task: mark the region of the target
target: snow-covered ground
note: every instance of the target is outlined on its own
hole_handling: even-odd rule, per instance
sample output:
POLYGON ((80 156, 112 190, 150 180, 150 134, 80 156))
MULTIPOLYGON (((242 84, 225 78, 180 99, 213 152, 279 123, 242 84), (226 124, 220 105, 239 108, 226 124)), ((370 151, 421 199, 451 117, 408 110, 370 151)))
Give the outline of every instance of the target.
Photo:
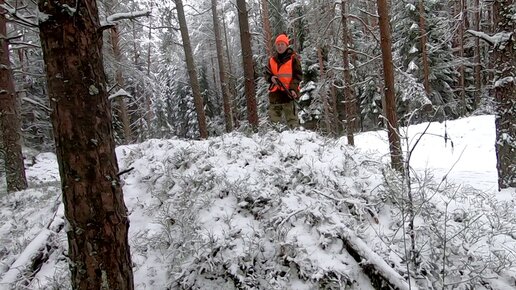
MULTIPOLYGON (((469 185, 475 188, 491 192, 497 191, 497 181, 495 143, 495 126, 493 116, 478 116, 439 123, 425 123, 400 129, 401 133, 409 143, 411 149, 421 136, 421 141, 416 146, 411 159, 411 166, 420 171, 429 169, 434 173, 436 178, 441 178, 445 176, 451 181, 461 184, 469 185), (421 133, 428 127, 425 134, 422 138, 421 133)), ((389 155, 387 133, 380 131, 361 133, 356 138, 355 145, 364 150, 371 150, 379 152, 385 156, 385 163, 389 160, 389 155)), ((404 142, 403 147, 406 151, 408 142, 404 142)))
MULTIPOLYGON (((497 192, 493 116, 479 116, 443 123, 433 123, 414 150, 410 163, 414 170, 411 191, 416 214, 414 221, 418 262, 407 265, 405 258, 410 248, 408 234, 406 183, 385 166, 389 161, 387 138, 385 132, 367 132, 356 136, 356 148, 347 147, 345 138, 329 139, 308 131, 268 132, 250 135, 233 133, 203 141, 157 140, 117 148, 120 169, 135 168, 123 177, 125 201, 130 214, 130 240, 136 289, 375 289, 361 267, 369 262, 382 265, 392 280, 405 277, 409 268, 412 280, 399 280, 400 288, 410 285, 414 289, 505 289, 516 289, 516 194, 514 189, 497 192), (367 260, 359 263, 348 253, 347 240, 359 246, 367 260)), ((37 155, 35 164, 26 169, 31 189, 0 198, 0 289, 70 289, 66 257, 66 235, 61 229, 63 219, 57 163, 52 153, 37 155), (32 255, 42 245, 46 246, 45 252, 49 258, 33 278, 21 275, 32 255)), ((420 124, 401 131, 412 146, 428 124, 420 124)))

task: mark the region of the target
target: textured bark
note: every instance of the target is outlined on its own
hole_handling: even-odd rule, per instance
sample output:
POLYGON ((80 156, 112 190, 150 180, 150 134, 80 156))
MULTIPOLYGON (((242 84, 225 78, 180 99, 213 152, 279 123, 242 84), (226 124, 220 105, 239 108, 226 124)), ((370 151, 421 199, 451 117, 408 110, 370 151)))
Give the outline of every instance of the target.
MULTIPOLYGON (((7 192, 13 192, 25 189, 27 188, 27 182, 25 172, 22 150, 21 123, 17 96, 15 89, 9 57, 9 44, 7 38, 7 31, 5 14, 5 10, 0 7, 0 42, 1 46, 0 55, 0 126, 2 141, 1 147, 3 154, 7 186, 7 192)), ((4 0, 0 0, 1 5, 5 4, 4 0)))
MULTIPOLYGON (((124 89, 125 83, 122 70, 120 64, 122 60, 122 56, 120 46, 120 33, 118 27, 114 26, 110 31, 111 43, 116 65, 115 80, 119 89, 124 89)), ((127 103, 125 101, 125 96, 117 97, 117 103, 120 111, 120 115, 119 117, 121 121, 124 135, 124 144, 130 144, 132 141, 131 123, 128 111, 127 103)))
POLYGON ((394 91, 394 71, 392 55, 392 48, 390 27, 389 20, 389 9, 387 4, 387 0, 377 0, 377 7, 379 18, 379 22, 381 41, 382 61, 383 63, 385 92, 384 105, 384 110, 387 120, 387 126, 392 168, 400 172, 403 172, 403 162, 400 139, 398 128, 398 119, 396 111, 396 101, 394 91))
POLYGON ((217 8, 217 0, 212 0, 213 29, 214 31, 218 65, 219 71, 219 76, 223 101, 224 116, 225 118, 226 132, 231 132, 233 129, 233 118, 232 114, 231 103, 232 97, 230 93, 227 79, 226 68, 224 62, 222 39, 220 31, 218 15, 217 8))
POLYGON ((251 43, 251 36, 249 26, 248 14, 245 0, 237 0, 237 5, 240 33, 240 37, 242 49, 242 54, 243 64, 245 83, 244 82, 247 108, 247 115, 249 124, 254 127, 258 127, 258 119, 257 108, 256 93, 254 77, 254 72, 253 57, 251 43))
POLYGON ((178 14, 178 18, 179 22, 181 35, 183 43, 183 47, 185 54, 187 68, 191 87, 194 99, 194 105, 196 110, 200 136, 202 139, 206 139, 208 136, 207 126, 203 99, 201 92, 191 46, 182 0, 174 0, 178 14))
POLYGON ((430 70, 428 60, 427 45, 426 24, 425 17, 424 0, 419 0, 419 20, 420 42, 423 71, 423 83, 425 90, 426 94, 429 95, 431 91, 429 79, 430 70))
POLYGON ((493 6, 497 24, 496 33, 512 33, 506 43, 496 44, 494 48, 495 65, 496 75, 494 81, 494 86, 496 105, 496 117, 495 121, 496 131, 496 141, 495 146, 497 158, 498 184, 500 189, 511 187, 516 187, 516 103, 516 23, 513 18, 514 13, 516 9, 514 0, 496 0, 493 6))
POLYGON ((355 133, 357 115, 356 108, 356 99, 351 88, 351 79, 349 55, 349 51, 348 47, 349 43, 349 34, 347 22, 347 1, 343 1, 341 7, 342 37, 343 57, 344 91, 346 107, 346 129, 348 144, 354 146, 354 131, 355 133))
POLYGON ((44 57, 49 97, 52 109, 51 117, 54 133, 62 187, 65 215, 68 222, 67 233, 69 246, 68 255, 70 259, 71 281, 73 289, 134 289, 128 240, 128 231, 129 225, 127 209, 124 204, 122 188, 117 175, 118 167, 111 123, 112 116, 107 94, 102 54, 102 38, 96 1, 92 0, 74 1, 55 1, 39 0, 39 10, 49 18, 40 21, 40 38, 44 57), (74 6, 74 10, 63 9, 74 6))
POLYGON ((266 52, 268 56, 272 56, 273 52, 272 37, 272 31, 270 22, 269 17, 270 19, 268 0, 261 0, 262 23, 263 25, 263 33, 266 51, 266 52))

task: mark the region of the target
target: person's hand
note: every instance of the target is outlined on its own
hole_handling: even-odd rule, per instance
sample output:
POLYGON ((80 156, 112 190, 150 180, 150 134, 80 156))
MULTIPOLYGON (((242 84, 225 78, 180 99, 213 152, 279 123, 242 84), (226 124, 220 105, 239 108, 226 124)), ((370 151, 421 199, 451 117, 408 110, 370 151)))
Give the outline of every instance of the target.
POLYGON ((291 96, 295 99, 298 99, 298 96, 296 92, 297 91, 291 90, 290 91, 291 96))
POLYGON ((276 85, 279 85, 279 80, 277 76, 272 76, 271 78, 271 82, 276 85))

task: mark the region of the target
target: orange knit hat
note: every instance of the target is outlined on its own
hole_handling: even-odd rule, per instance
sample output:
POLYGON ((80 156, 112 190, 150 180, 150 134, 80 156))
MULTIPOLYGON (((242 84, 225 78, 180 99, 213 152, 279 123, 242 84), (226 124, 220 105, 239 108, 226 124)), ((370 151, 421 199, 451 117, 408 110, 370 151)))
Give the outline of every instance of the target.
POLYGON ((288 36, 284 34, 280 34, 279 37, 278 35, 275 41, 275 45, 276 44, 280 42, 284 42, 288 47, 289 43, 289 39, 288 36))

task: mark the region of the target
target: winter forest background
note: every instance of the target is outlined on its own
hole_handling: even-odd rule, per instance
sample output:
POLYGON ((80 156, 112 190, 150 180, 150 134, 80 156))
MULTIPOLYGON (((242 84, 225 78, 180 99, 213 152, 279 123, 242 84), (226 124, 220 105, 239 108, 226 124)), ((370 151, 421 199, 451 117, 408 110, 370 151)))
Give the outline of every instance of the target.
MULTIPOLYGON (((120 267, 124 283, 101 271, 103 265, 84 264, 97 278, 93 282, 75 265, 69 278, 67 261, 79 262, 81 254, 67 251, 63 214, 84 201, 93 208, 112 204, 115 212, 125 207, 118 179, 122 180, 131 226, 129 236, 136 289, 348 289, 510 289, 516 287, 514 246, 515 228, 514 208, 516 115, 516 5, 513 0, 293 1, 278 0, 118 1, 52 1, 0 0, 1 59, 0 84, 2 178, 2 218, 0 254, 0 286, 18 289, 99 289, 104 281, 116 289, 132 289, 131 267, 120 267), (411 168, 410 155, 418 150, 419 136, 413 144, 400 128, 418 127, 420 136, 432 135, 454 145, 446 124, 466 118, 492 116, 494 134, 491 141, 497 162, 498 188, 513 190, 499 202, 479 191, 445 186, 411 168), (285 31, 300 56, 304 72, 298 116, 305 131, 277 132, 267 123, 267 85, 261 74, 276 35, 285 31), (380 156, 375 163, 354 148, 355 136, 379 130, 389 130, 383 141, 388 143, 392 170, 380 156), (86 193, 72 203, 60 202, 59 173, 65 198, 73 182, 82 183, 72 193, 97 189, 81 182, 94 175, 113 178, 104 189, 115 188, 112 201, 86 193), (23 228, 14 217, 18 211, 33 216, 33 206, 40 206, 54 217, 49 225, 37 226, 32 218, 23 228), (52 178, 30 179, 30 167, 48 160, 52 178), (227 208, 236 219, 252 216, 255 229, 213 212, 217 208, 227 208), (59 269, 50 281, 42 282, 34 273, 50 265, 59 269), (99 160, 78 157, 84 149, 98 146, 99 160), (252 178, 265 183, 253 184, 235 172, 250 165, 252 178), (119 166, 108 156, 116 144, 119 166), (426 126, 437 121, 442 131, 430 132, 426 126), (82 61, 100 56, 100 61, 88 67, 82 61), (306 168, 308 155, 322 163, 306 168), (365 230, 365 221, 379 225, 365 230), (340 256, 343 246, 352 258, 340 256), (201 233, 199 225, 215 232, 201 233), (58 161, 46 154, 56 152, 58 161), (291 237, 294 231, 303 241, 291 237), (215 170, 226 165, 224 173, 215 170), (190 213, 204 212, 198 218, 190 213)), ((127 227, 112 237, 119 249, 127 249, 127 227)), ((112 218, 113 228, 126 223, 126 214, 112 218)), ((112 258, 122 265, 129 252, 119 251, 112 258)), ((95 230, 110 233, 100 219, 95 230)), ((110 246, 99 241, 98 247, 107 253, 110 246)), ((66 224, 67 231, 77 225, 69 219, 66 224)), ((76 230, 71 243, 81 239, 76 230)))

